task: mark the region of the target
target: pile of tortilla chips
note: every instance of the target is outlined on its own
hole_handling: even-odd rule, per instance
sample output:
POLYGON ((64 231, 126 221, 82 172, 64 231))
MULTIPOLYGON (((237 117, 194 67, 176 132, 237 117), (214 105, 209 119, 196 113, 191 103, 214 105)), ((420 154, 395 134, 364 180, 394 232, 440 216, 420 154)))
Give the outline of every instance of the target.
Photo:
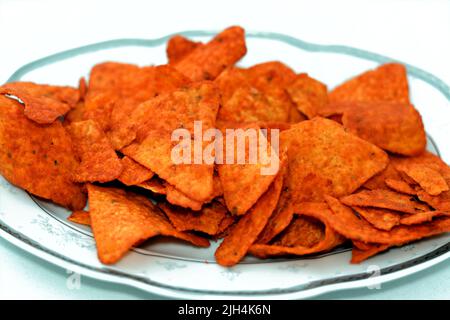
MULTIPOLYGON (((230 26, 206 43, 195 42, 180 36, 173 37, 167 44, 168 65, 141 67, 125 63, 105 62, 92 67, 88 81, 82 78, 78 88, 44 85, 27 82, 8 83, 0 87, 0 172, 8 181, 36 196, 52 201, 73 211, 68 220, 92 227, 101 263, 115 264, 132 248, 153 237, 162 236, 177 238, 195 246, 208 247, 211 241, 223 239, 215 254, 217 262, 224 266, 234 266, 248 254, 261 258, 322 253, 347 244, 353 244, 352 263, 358 263, 389 248, 450 231, 450 167, 438 157, 426 151, 426 137, 421 117, 410 101, 406 69, 398 63, 389 63, 355 77, 329 91, 326 85, 305 73, 297 73, 282 62, 272 61, 245 68, 235 65, 247 52, 244 29, 230 26), (171 136, 178 128, 193 134, 199 120, 203 131, 216 128, 210 141, 228 138, 227 129, 255 129, 258 135, 261 158, 254 162, 173 162, 172 154, 175 144, 171 136), (271 155, 262 153, 262 144, 276 153, 277 169, 270 174, 261 173, 271 155), (278 148, 271 148, 275 142, 272 133, 280 130, 278 148)), ((193 138, 186 145, 205 153, 209 151, 209 143, 193 138)), ((217 148, 212 156, 218 159, 217 148)))

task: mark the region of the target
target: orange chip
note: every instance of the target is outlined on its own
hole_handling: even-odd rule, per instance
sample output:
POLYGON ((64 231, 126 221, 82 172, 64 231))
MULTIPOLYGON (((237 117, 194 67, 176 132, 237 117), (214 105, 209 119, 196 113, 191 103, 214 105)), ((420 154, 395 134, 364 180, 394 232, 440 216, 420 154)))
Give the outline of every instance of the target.
POLYGON ((84 101, 87 93, 88 87, 86 80, 84 77, 82 77, 79 79, 79 83, 78 88, 80 100, 84 101))
POLYGON ((381 252, 385 251, 392 246, 384 244, 365 244, 366 248, 362 249, 358 247, 357 242, 358 241, 353 241, 354 245, 355 245, 352 250, 352 256, 351 263, 356 264, 360 263, 365 260, 381 252))
POLYGON ((328 104, 328 99, 327 86, 317 80, 310 77, 306 74, 299 74, 296 78, 292 83, 288 85, 287 90, 290 96, 294 102, 298 110, 308 117, 310 119, 314 117, 319 114, 319 110, 328 104))
POLYGON ((298 206, 291 204, 287 210, 298 215, 301 219, 295 219, 291 230, 289 227, 285 230, 286 234, 281 234, 279 240, 273 244, 255 244, 251 247, 249 252, 257 257, 264 258, 272 256, 287 255, 303 255, 328 251, 343 243, 346 240, 332 228, 328 220, 323 217, 328 213, 325 206, 318 206, 314 205, 310 206, 306 205, 298 206), (289 246, 290 243, 294 246, 289 246))
POLYGON ((108 182, 116 179, 121 175, 123 167, 120 160, 100 127, 92 120, 85 120, 87 121, 76 122, 67 127, 72 139, 76 151, 81 160, 81 163, 74 174, 75 181, 82 182, 108 182))
POLYGON ((196 48, 203 45, 201 43, 192 41, 180 35, 176 35, 171 37, 167 43, 166 51, 169 62, 169 64, 175 64, 186 56, 190 53, 196 48))
POLYGON ((169 203, 185 208, 189 208, 195 211, 201 210, 203 203, 204 202, 197 201, 190 198, 186 195, 171 185, 167 183, 165 183, 166 189, 166 198, 169 203))
MULTIPOLYGON (((250 127, 248 128, 242 128, 242 131, 236 131, 225 136, 227 142, 234 140, 234 151, 233 160, 231 164, 224 163, 217 166, 226 204, 232 214, 241 215, 247 212, 257 201, 268 188, 275 178, 278 171, 268 174, 263 173, 264 169, 274 168, 275 163, 279 163, 279 159, 274 150, 258 127, 250 127), (245 140, 245 163, 240 164, 238 157, 238 145, 237 140, 239 135, 243 136, 245 140), (251 143, 245 134, 250 133, 255 132, 254 138, 257 139, 256 150, 250 150, 251 143), (251 151, 256 152, 257 156, 255 163, 250 163, 251 151), (264 145, 263 139, 265 140, 266 150, 259 148, 264 145)), ((227 159, 230 156, 226 155, 227 159)))
POLYGON ((400 214, 387 209, 375 208, 368 208, 358 207, 354 206, 353 209, 361 216, 376 228, 382 230, 391 230, 395 226, 400 224, 401 217, 400 214))
POLYGON ((412 195, 416 195, 417 193, 408 183, 402 180, 388 179, 386 179, 385 182, 388 187, 395 191, 406 194, 412 195))
POLYGON ((411 178, 416 182, 429 194, 435 197, 445 191, 449 191, 449 187, 446 181, 439 172, 424 165, 410 164, 412 165, 399 166, 398 169, 404 172, 411 178))
POLYGON ((247 73, 250 81, 254 87, 263 92, 271 91, 274 87, 277 88, 286 88, 290 84, 296 79, 296 75, 294 71, 290 68, 281 62, 277 61, 268 61, 270 62, 261 63, 253 66, 249 68, 247 73))
POLYGON ((242 217, 224 239, 215 253, 216 260, 220 265, 227 266, 231 266, 237 264, 246 254, 251 245, 254 243, 268 221, 274 210, 278 202, 283 183, 284 176, 286 171, 285 163, 282 163, 282 168, 269 188, 261 197, 247 214, 242 217))
POLYGON ((366 190, 347 196, 341 197, 340 200, 344 205, 353 206, 374 207, 394 210, 400 212, 409 213, 413 214, 419 211, 427 211, 429 210, 427 206, 416 201, 409 196, 391 191, 382 189, 380 190, 366 190))
POLYGON ((106 264, 111 264, 116 262, 122 258, 132 247, 151 237, 159 235, 169 236, 181 239, 190 242, 195 245, 203 247, 209 247, 209 241, 203 238, 190 234, 180 232, 173 228, 169 221, 165 218, 163 213, 148 200, 144 197, 123 191, 119 189, 98 187, 93 185, 88 185, 91 223, 97 247, 98 254, 100 261, 106 264))
POLYGON ((366 182, 363 186, 368 189, 372 190, 377 189, 388 189, 386 183, 387 180, 396 180, 401 181, 401 177, 399 173, 395 168, 391 160, 386 167, 386 168, 378 174, 374 176, 366 182))
POLYGON ((174 65, 176 69, 189 78, 194 81, 207 80, 213 80, 224 70, 228 67, 232 66, 245 55, 247 51, 245 43, 245 37, 244 30, 239 27, 230 27, 215 36, 212 40, 205 44, 196 48, 174 65))
POLYGON ((91 224, 91 222, 89 212, 82 210, 76 210, 78 211, 73 211, 71 215, 68 218, 68 220, 79 224, 90 226, 91 224))
POLYGON ((450 217, 445 217, 434 220, 428 223, 411 226, 406 226, 400 225, 393 228, 389 231, 381 230, 376 229, 366 221, 358 218, 351 209, 345 206, 338 200, 332 197, 326 196, 326 200, 331 210, 327 211, 323 218, 330 223, 337 232, 349 239, 370 243, 374 243, 396 245, 400 245, 412 241, 450 231, 450 217))
MULTIPOLYGON (((172 142, 172 132, 181 127, 193 133, 194 121, 202 121, 202 131, 214 128, 215 120, 219 105, 219 93, 211 82, 201 82, 193 85, 188 88, 155 98, 139 107, 146 110, 151 117, 140 123, 145 125, 137 126, 137 140, 121 152, 148 168, 191 199, 201 202, 208 200, 213 192, 213 164, 195 164, 192 156, 190 163, 173 164, 172 156, 173 148, 181 142, 172 142), (156 113, 159 117, 153 117, 156 113)), ((194 151, 194 140, 189 139, 188 143, 190 148, 189 152, 194 151)), ((203 140, 201 145, 202 151, 211 143, 203 140)))
POLYGON ((138 187, 148 190, 152 191, 153 193, 160 194, 166 194, 167 192, 166 185, 163 180, 157 177, 153 177, 153 178, 149 180, 136 185, 138 187))
POLYGON ((119 181, 128 186, 137 185, 141 183, 151 179, 155 174, 150 170, 136 162, 132 159, 126 156, 121 159, 121 163, 123 167, 123 170, 121 174, 118 178, 119 181))
POLYGON ((70 209, 79 210, 84 208, 86 199, 81 186, 72 181, 72 172, 76 169, 78 164, 73 151, 71 139, 60 122, 56 121, 50 125, 39 125, 25 117, 23 107, 15 100, 0 96, 0 172, 11 183, 35 195, 52 201, 70 209))
POLYGON ((199 231, 214 236, 221 232, 223 227, 221 224, 224 219, 226 219, 229 214, 224 206, 217 202, 213 202, 207 205, 200 211, 194 211, 187 209, 173 206, 166 203, 160 203, 159 205, 166 214, 171 222, 178 231, 199 231))
POLYGON ((409 93, 406 69, 403 65, 396 63, 387 63, 373 70, 368 71, 356 77, 349 80, 338 86, 330 92, 329 97, 331 102, 340 101, 357 101, 368 102, 383 101, 403 103, 409 103, 409 93))
POLYGON ((11 83, 8 83, 0 87, 0 94, 6 94, 14 96, 20 99, 25 104, 24 113, 26 117, 40 124, 48 124, 52 123, 58 118, 64 115, 72 108, 76 105, 80 98, 78 90, 71 87, 40 85, 30 82, 15 82, 11 83))
POLYGON ((427 212, 423 212, 415 213, 415 214, 404 217, 400 220, 400 223, 404 225, 409 225, 420 224, 422 223, 431 221, 433 218, 441 216, 450 216, 450 212, 438 211, 425 211, 427 212))

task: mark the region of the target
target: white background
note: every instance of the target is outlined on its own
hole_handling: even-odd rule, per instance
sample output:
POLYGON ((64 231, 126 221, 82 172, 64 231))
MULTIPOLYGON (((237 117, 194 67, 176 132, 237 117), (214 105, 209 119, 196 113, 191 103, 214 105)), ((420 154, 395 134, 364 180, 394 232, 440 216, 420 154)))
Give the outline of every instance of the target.
MULTIPOLYGON (((66 1, 34 0, 0 0, 0 83, 4 82, 17 68, 31 61, 56 52, 91 43, 118 38, 153 38, 179 31, 194 29, 218 30, 230 25, 239 24, 248 30, 280 32, 308 41, 326 44, 342 44, 377 52, 411 64, 428 71, 450 84, 450 1, 439 0, 325 1, 246 1, 242 0, 212 1, 133 1, 102 1, 72 0, 66 1)), ((83 278, 80 289, 69 290, 66 285, 67 275, 64 270, 46 263, 16 248, 0 238, 0 298, 65 299, 140 298, 158 298, 134 289, 83 278)), ((383 285, 380 290, 361 289, 328 294, 320 298, 389 299, 450 299, 450 261, 446 261, 430 269, 409 277, 383 285)))

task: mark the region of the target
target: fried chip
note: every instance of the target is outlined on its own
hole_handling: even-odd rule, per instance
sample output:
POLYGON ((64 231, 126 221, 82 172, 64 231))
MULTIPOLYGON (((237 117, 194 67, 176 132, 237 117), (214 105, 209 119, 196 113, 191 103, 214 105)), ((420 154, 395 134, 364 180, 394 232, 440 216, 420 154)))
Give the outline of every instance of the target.
POLYGON ((409 103, 409 93, 406 69, 403 65, 396 63, 388 63, 378 67, 373 70, 367 71, 360 75, 345 82, 334 89, 330 92, 329 97, 331 102, 340 101, 354 101, 371 102, 382 101, 404 103, 409 103))
POLYGON ((196 231, 205 233, 212 236, 218 235, 223 227, 221 224, 224 219, 226 219, 229 214, 226 208, 218 202, 215 201, 207 205, 200 211, 194 211, 184 208, 177 207, 166 203, 160 203, 159 206, 165 213, 171 222, 178 231, 196 231))
POLYGON ((426 137, 422 120, 420 114, 412 105, 408 104, 381 102, 369 102, 362 103, 355 103, 355 107, 350 111, 344 112, 342 119, 343 126, 351 132, 367 141, 371 142, 383 149, 393 153, 411 156, 420 154, 425 150, 426 144, 426 137))
POLYGON ((0 87, 0 94, 6 94, 14 96, 20 99, 25 104, 24 113, 26 117, 40 124, 48 124, 52 123, 58 118, 64 115, 72 108, 76 105, 80 98, 79 92, 77 89, 70 87, 41 85, 30 82, 10 82, 0 87))
POLYGON ((338 200, 332 197, 326 196, 326 201, 331 210, 327 211, 323 218, 339 233, 348 239, 360 241, 368 243, 374 243, 394 245, 400 245, 408 242, 450 231, 450 217, 445 217, 434 220, 428 223, 411 226, 406 226, 400 225, 393 228, 389 231, 381 230, 376 229, 366 221, 358 218, 351 209, 345 206, 338 200))
POLYGON ((244 30, 239 27, 230 27, 215 36, 212 40, 205 44, 197 47, 174 65, 176 69, 189 78, 194 81, 207 80, 213 80, 223 71, 227 68, 233 65, 245 55, 247 51, 246 47, 244 30))
POLYGON ((176 35, 171 37, 167 43, 166 51, 169 63, 170 64, 175 64, 181 60, 195 49, 198 47, 204 45, 201 43, 192 41, 180 35, 176 35))
POLYGON ((166 185, 163 180, 162 180, 156 176, 149 180, 136 185, 136 186, 153 192, 153 193, 160 194, 164 194, 164 196, 167 192, 166 185))
POLYGON ((101 262, 107 264, 113 264, 119 260, 134 246, 147 239, 158 235, 169 236, 187 241, 197 246, 205 247, 209 247, 209 241, 203 238, 190 234, 177 231, 164 216, 164 214, 146 198, 141 196, 126 192, 120 189, 98 187, 93 185, 88 185, 91 223, 93 232, 97 247, 98 255, 101 262))
POLYGON ((368 189, 372 190, 377 189, 388 189, 386 183, 387 180, 396 180, 401 181, 401 177, 399 173, 395 168, 395 167, 392 163, 392 161, 389 161, 389 162, 385 169, 368 180, 363 186, 368 189))
POLYGON ((387 209, 375 208, 368 208, 358 207, 354 206, 353 208, 357 213, 371 224, 376 228, 381 230, 385 230, 389 231, 394 227, 400 224, 401 216, 400 214, 387 209))
POLYGON ((385 251, 392 246, 389 245, 383 244, 365 244, 365 248, 363 249, 359 248, 359 245, 357 241, 354 241, 354 246, 352 250, 352 254, 351 263, 353 264, 357 264, 381 252, 385 251))
POLYGON ((317 206, 316 203, 312 203, 298 206, 292 203, 287 210, 299 216, 301 220, 294 219, 293 230, 299 231, 293 234, 288 227, 287 234, 280 234, 281 238, 277 244, 255 244, 250 248, 249 252, 253 255, 260 258, 264 258, 272 256, 289 255, 305 255, 315 253, 328 251, 343 243, 346 240, 331 227, 332 226, 324 216, 327 214, 326 206, 321 205, 317 206), (308 220, 304 219, 306 216, 308 220))
POLYGON ((419 165, 414 164, 410 165, 402 166, 398 167, 398 169, 404 172, 424 189, 424 191, 433 196, 437 196, 445 191, 449 191, 449 187, 446 182, 446 181, 439 172, 424 165, 419 165))
POLYGON ((89 212, 82 210, 76 210, 78 211, 73 211, 69 217, 68 216, 68 220, 76 223, 89 226, 91 225, 91 221, 90 217, 89 212))
MULTIPOLYGON (((136 130, 138 139, 126 148, 122 149, 122 153, 148 168, 191 199, 201 202, 207 201, 213 192, 213 164, 204 163, 196 164, 191 156, 191 163, 182 163, 174 165, 172 158, 172 149, 180 143, 172 141, 172 132, 181 127, 193 134, 194 121, 201 121, 203 131, 214 127, 215 120, 219 105, 219 93, 211 82, 200 82, 182 90, 160 96, 139 107, 146 110, 150 115, 149 119, 145 119, 136 130), (159 117, 153 117, 156 113, 159 117)), ((195 140, 189 140, 190 152, 195 149, 195 140)), ((210 143, 206 141, 201 141, 202 152, 210 143)))
POLYGON ((416 201, 412 198, 410 196, 398 193, 388 190, 381 189, 379 190, 366 190, 340 198, 340 201, 344 204, 350 206, 354 206, 373 207, 394 210, 400 212, 409 213, 413 214, 419 211, 429 211, 427 206, 416 201))
POLYGON ((301 113, 305 115, 310 119, 318 115, 321 109, 328 104, 328 96, 327 89, 326 85, 313 78, 310 77, 306 74, 299 74, 293 82, 288 85, 287 90, 291 98, 294 102, 297 108, 301 113))
POLYGON ((39 125, 25 117, 23 107, 15 100, 0 96, 0 172, 9 182, 37 196, 50 200, 67 208, 75 210, 83 209, 87 200, 80 185, 72 181, 72 172, 76 169, 78 164, 74 154, 70 137, 59 120, 49 125, 39 125))
POLYGON ((189 208, 195 211, 201 210, 203 203, 204 202, 197 201, 190 198, 186 195, 180 191, 178 190, 173 186, 167 183, 165 183, 166 189, 166 198, 169 203, 185 208, 189 208))
POLYGON ((123 167, 121 162, 101 128, 92 120, 85 120, 87 121, 75 122, 68 126, 67 129, 71 136, 76 151, 81 161, 80 165, 75 171, 74 176, 74 180, 78 182, 107 182, 117 179, 122 173, 123 167))
POLYGON ((391 189, 398 192, 411 195, 416 195, 417 193, 408 183, 402 180, 388 179, 386 179, 385 182, 386 185, 391 189))
POLYGON ((294 71, 283 63, 279 61, 270 61, 258 64, 257 64, 249 68, 247 73, 250 81, 254 87, 263 92, 271 91, 274 88, 286 88, 290 84, 296 79, 296 75, 294 71))
POLYGON ((284 176, 286 171, 286 166, 285 161, 281 160, 282 166, 277 176, 268 189, 250 210, 249 212, 240 219, 224 239, 215 253, 216 260, 220 265, 227 266, 231 266, 236 264, 243 259, 251 245, 254 243, 268 221, 274 210, 278 202, 283 183, 284 176))
POLYGON ((299 182, 304 181, 309 174, 313 174, 328 194, 339 196, 348 194, 356 190, 370 178, 384 169, 389 161, 387 155, 377 147, 363 140, 345 132, 343 128, 332 120, 317 117, 294 125, 289 130, 283 131, 280 135, 281 145, 285 139, 288 145, 289 173, 287 180, 287 186, 294 198, 303 191, 299 182), (300 187, 300 192, 295 192, 300 187))
MULTIPOLYGON (((278 171, 268 174, 264 174, 262 170, 273 168, 276 162, 280 163, 278 156, 258 127, 243 128, 242 131, 236 131, 225 136, 226 144, 233 140, 234 151, 233 160, 230 164, 224 163, 217 166, 218 172, 222 186, 226 204, 231 213, 237 215, 241 215, 247 212, 267 190, 272 182, 275 178, 278 171), (251 130, 256 133, 254 137, 257 141, 255 150, 250 149, 250 142, 246 135, 247 130, 251 130), (244 137, 245 149, 246 150, 238 150, 238 136, 244 137), (238 154, 243 151, 245 151, 245 159, 244 163, 239 163, 238 154), (251 152, 255 152, 257 156, 255 163, 251 163, 250 158, 252 157, 251 152)), ((225 156, 229 159, 229 154, 225 156)))
POLYGON ((129 157, 126 156, 121 159, 121 163, 123 168, 122 172, 118 178, 119 181, 128 186, 137 185, 151 179, 155 175, 152 171, 141 165, 129 157))
POLYGON ((428 211, 424 212, 421 212, 401 218, 400 223, 404 225, 409 225, 420 224, 422 223, 431 221, 433 218, 443 216, 450 216, 450 212, 438 211, 428 211))

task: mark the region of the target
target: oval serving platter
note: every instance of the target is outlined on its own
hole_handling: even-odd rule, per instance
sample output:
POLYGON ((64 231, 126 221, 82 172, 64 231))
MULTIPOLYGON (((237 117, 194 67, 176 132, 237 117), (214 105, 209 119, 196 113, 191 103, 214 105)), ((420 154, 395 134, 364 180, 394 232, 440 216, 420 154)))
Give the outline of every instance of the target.
MULTIPOLYGON (((160 239, 148 241, 142 246, 133 250, 122 260, 114 266, 105 266, 98 261, 93 236, 89 229, 66 220, 70 212, 53 204, 36 198, 10 184, 0 176, 0 236, 19 247, 56 265, 93 278, 133 286, 165 297, 196 299, 275 299, 306 298, 332 291, 369 286, 407 276, 450 258, 450 233, 421 241, 380 254, 358 265, 350 265, 351 250, 343 246, 327 254, 287 259, 261 260, 249 257, 233 268, 224 268, 214 262, 214 253, 217 243, 206 249, 195 248, 182 243, 160 239)), ((298 72, 306 72, 324 82, 331 88, 352 76, 383 63, 396 60, 377 54, 345 46, 312 44, 286 35, 273 33, 247 32, 248 54, 239 64, 245 66, 269 60, 281 60, 298 72)), ((166 63, 165 44, 172 34, 158 39, 122 39, 93 44, 55 54, 30 63, 17 70, 7 82, 20 80, 63 85, 77 85, 81 70, 86 77, 93 64, 105 61, 119 61, 142 65, 166 63)), ((442 157, 445 162, 450 163, 450 144, 445 137, 450 130, 450 88, 437 77, 406 63, 412 101, 422 115, 428 137, 428 149, 442 157)), ((217 32, 201 31, 187 31, 178 33, 199 40, 206 41, 217 32)))

